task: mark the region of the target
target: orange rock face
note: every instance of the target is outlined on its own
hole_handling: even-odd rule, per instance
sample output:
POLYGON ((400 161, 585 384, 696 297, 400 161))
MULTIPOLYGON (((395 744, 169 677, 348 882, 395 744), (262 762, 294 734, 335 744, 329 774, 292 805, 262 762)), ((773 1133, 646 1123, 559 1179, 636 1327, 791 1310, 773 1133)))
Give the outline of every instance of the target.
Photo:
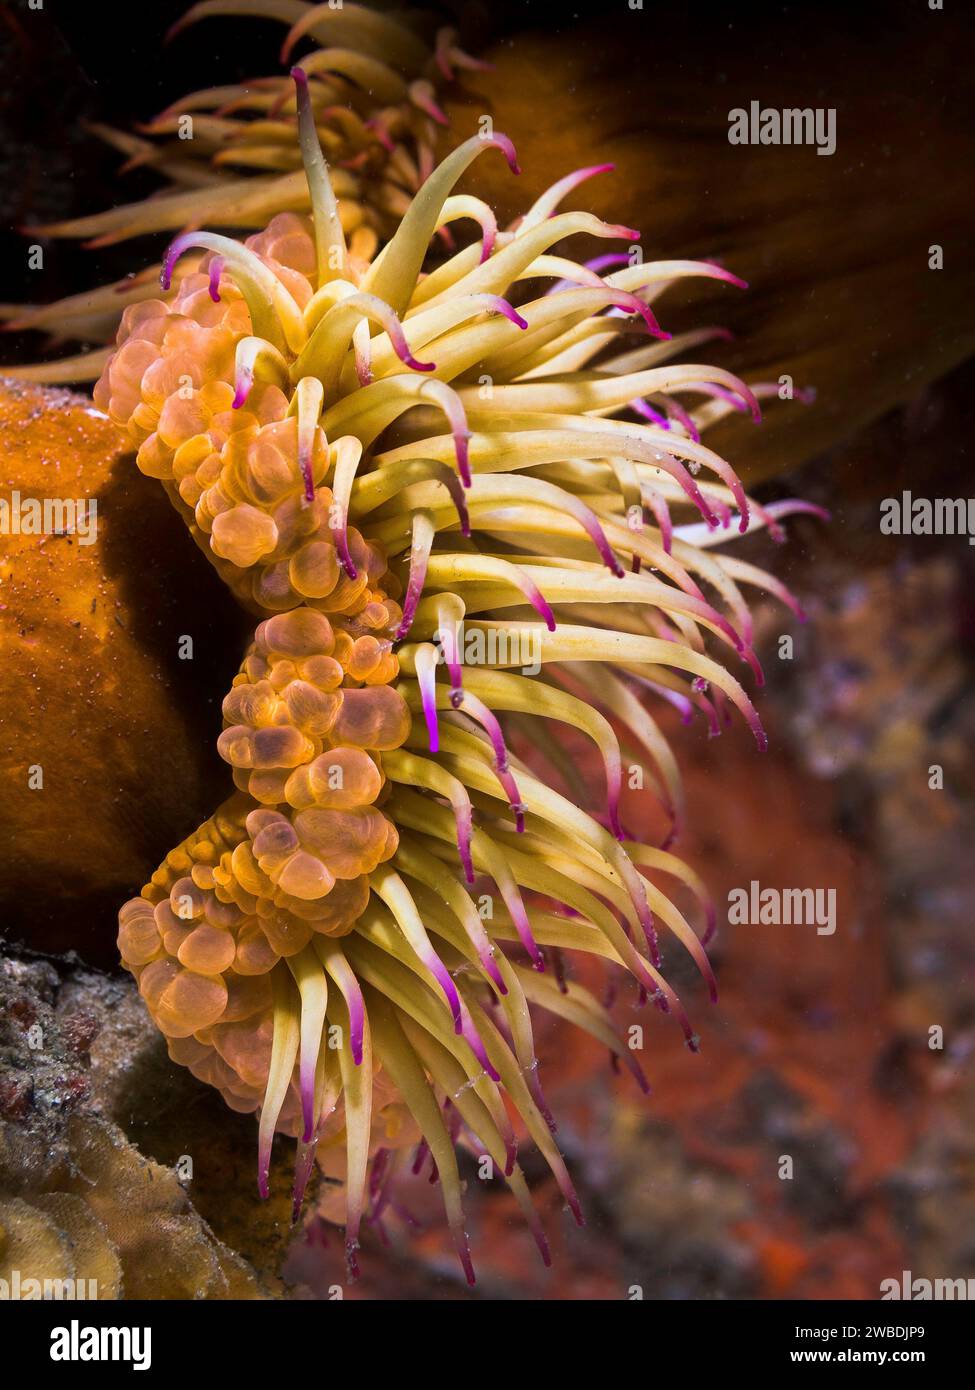
POLYGON ((154 483, 140 474, 119 430, 80 396, 9 381, 0 383, 0 823, 6 861, 0 909, 5 932, 43 950, 77 949, 90 960, 113 962, 117 904, 139 888, 151 866, 202 820, 225 793, 225 771, 213 747, 221 724, 219 699, 237 669, 248 625, 154 483), (59 503, 95 503, 79 515, 59 503))

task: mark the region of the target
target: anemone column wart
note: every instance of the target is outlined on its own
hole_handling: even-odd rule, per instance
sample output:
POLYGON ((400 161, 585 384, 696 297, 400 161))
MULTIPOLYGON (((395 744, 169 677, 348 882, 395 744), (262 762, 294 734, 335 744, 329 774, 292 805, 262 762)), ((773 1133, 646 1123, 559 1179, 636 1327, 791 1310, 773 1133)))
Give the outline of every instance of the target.
POLYGON ((458 204, 450 189, 480 153, 499 151, 518 172, 512 145, 502 134, 468 140, 426 179, 388 245, 368 264, 348 254, 300 69, 295 72, 312 219, 283 213, 244 244, 199 232, 178 237, 165 261, 164 285, 182 253, 205 252, 172 299, 130 306, 94 399, 131 432, 141 470, 158 478, 239 600, 264 617, 226 701, 219 750, 232 767, 236 794, 177 849, 120 914, 119 948, 175 1058, 222 1091, 232 1108, 259 1112, 259 1184, 265 1192, 274 1130, 297 1136, 296 1211, 313 1161, 345 1144, 347 1246, 353 1267, 364 1209, 381 1210, 386 1151, 423 1142, 436 1164, 450 1226, 471 1280, 454 1140, 471 1135, 504 1173, 547 1260, 547 1248, 519 1167, 509 1104, 547 1160, 573 1212, 582 1219, 539 1082, 531 1013, 541 1007, 592 1033, 646 1083, 606 1009, 582 986, 546 971, 546 953, 596 955, 625 970, 698 1048, 681 1003, 659 971, 658 926, 677 938, 715 987, 700 936, 650 875, 672 878, 700 900, 709 934, 714 920, 697 876, 667 849, 681 822, 680 790, 672 755, 642 699, 648 690, 706 717, 715 732, 734 705, 765 746, 759 718, 741 684, 706 648, 713 642, 759 674, 742 584, 792 597, 758 568, 709 549, 732 532, 771 527, 801 502, 762 508, 746 496, 731 466, 700 442, 700 429, 733 408, 758 412, 756 392, 719 368, 671 361, 708 335, 668 336, 649 306, 674 279, 694 273, 740 283, 717 265, 680 261, 580 266, 551 248, 577 232, 632 241, 639 234, 557 206, 594 168, 562 180, 515 224, 422 273, 429 240, 458 204), (605 801, 591 814, 509 753, 503 725, 524 719, 562 722, 589 735, 605 763, 605 801), (665 846, 629 841, 619 821, 621 751, 609 715, 650 758, 650 783, 674 826, 665 846), (532 640, 548 679, 518 675, 520 637, 532 640), (500 902, 484 921, 464 883, 490 882, 500 902), (548 277, 555 287, 513 308, 505 295, 548 277), (470 634, 483 638, 484 665, 461 661, 470 634), (699 512, 703 522, 674 524, 670 509, 699 512), (680 397, 705 398, 693 412, 680 397))

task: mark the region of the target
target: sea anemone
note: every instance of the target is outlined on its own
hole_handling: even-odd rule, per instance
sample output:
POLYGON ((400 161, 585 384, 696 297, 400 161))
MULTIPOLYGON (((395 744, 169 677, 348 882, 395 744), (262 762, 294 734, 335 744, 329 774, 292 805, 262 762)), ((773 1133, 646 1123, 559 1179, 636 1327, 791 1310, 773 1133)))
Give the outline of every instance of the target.
POLYGON ((120 914, 119 949, 176 1061, 221 1090, 233 1109, 260 1112, 258 1186, 265 1193, 274 1132, 297 1137, 296 1212, 315 1157, 346 1177, 346 1243, 353 1270, 364 1216, 380 1218, 391 1159, 417 1144, 432 1157, 459 1256, 472 1282, 455 1145, 465 1136, 503 1172, 547 1260, 546 1241, 517 1161, 516 1115, 582 1220, 538 1077, 532 1012, 544 1008, 597 1037, 645 1085, 641 1069, 605 1007, 561 968, 562 957, 594 956, 624 970, 696 1051, 699 1042, 660 966, 658 928, 675 937, 716 991, 704 948, 715 921, 699 878, 670 851, 682 814, 673 756, 644 702, 651 693, 706 719, 715 734, 735 707, 765 747, 758 715, 738 679, 708 650, 715 645, 761 678, 742 585, 771 591, 799 612, 785 588, 752 565, 711 549, 732 534, 771 529, 800 502, 760 507, 699 433, 731 409, 760 414, 755 391, 721 368, 673 360, 717 334, 714 329, 670 337, 650 307, 673 282, 689 275, 742 283, 711 262, 639 261, 625 250, 580 265, 555 247, 579 233, 634 246, 638 232, 558 207, 597 167, 563 177, 509 229, 485 236, 424 273, 436 229, 470 207, 451 190, 478 156, 501 157, 518 173, 511 141, 490 130, 463 143, 426 179, 378 256, 367 259, 347 245, 304 74, 293 71, 311 218, 285 211, 245 242, 197 230, 176 237, 162 265, 165 291, 184 257, 198 257, 172 296, 129 306, 94 400, 131 434, 141 471, 159 480, 235 596, 262 620, 226 700, 219 752, 232 767, 236 793, 174 852, 120 914), (523 724, 572 726, 592 739, 605 767, 605 786, 590 810, 576 804, 510 752, 505 729, 523 724), (634 843, 620 822, 621 750, 612 720, 649 759, 648 779, 672 825, 662 845, 634 843), (654 879, 661 876, 699 900, 698 930, 654 879))
MULTIPOLYGON (((460 49, 455 29, 443 26, 429 43, 402 16, 374 11, 359 4, 309 4, 302 0, 201 0, 171 28, 168 38, 209 17, 247 17, 281 22, 288 27, 280 54, 286 63, 296 45, 307 39, 322 45, 303 57, 318 138, 329 161, 340 220, 352 253, 369 260, 406 211, 413 194, 433 168, 436 131, 448 121, 437 100, 438 89, 459 72, 486 66, 460 49)), ((286 69, 279 74, 193 92, 173 102, 134 134, 96 123, 94 132, 127 157, 122 171, 150 168, 168 183, 156 196, 84 217, 27 229, 30 235, 82 238, 95 249, 141 235, 204 225, 236 229, 262 228, 276 212, 308 210, 308 190, 301 166, 294 90, 286 69)), ((123 309, 157 295, 158 265, 133 277, 42 306, 0 306, 12 329, 43 331, 62 341, 112 342, 123 309)), ((16 374, 38 381, 85 381, 97 379, 108 354, 100 348, 61 361, 19 368, 16 374)), ((466 199, 466 216, 483 217, 476 199, 466 199)), ((445 246, 454 246, 446 224, 438 232, 445 246)), ((196 267, 188 260, 179 274, 196 267)))

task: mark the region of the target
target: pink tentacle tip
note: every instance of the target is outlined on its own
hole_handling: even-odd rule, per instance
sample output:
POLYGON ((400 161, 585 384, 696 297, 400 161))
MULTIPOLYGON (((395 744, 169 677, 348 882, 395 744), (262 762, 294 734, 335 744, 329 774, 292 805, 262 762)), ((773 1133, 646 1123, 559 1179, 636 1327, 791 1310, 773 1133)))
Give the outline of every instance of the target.
POLYGON ((351 1238, 346 1240, 345 1251, 348 1274, 351 1282, 357 1282, 360 1276, 360 1269, 358 1261, 359 1241, 355 1238, 351 1238))
POLYGON ((378 119, 374 118, 369 120, 365 123, 388 154, 393 154, 396 148, 395 144, 387 131, 378 119))
POLYGON ((454 434, 455 450, 457 465, 462 484, 465 489, 469 489, 472 484, 472 478, 469 461, 469 447, 470 433, 466 431, 459 431, 454 434))
POLYGON ((630 1069, 642 1094, 649 1095, 652 1093, 652 1088, 645 1074, 637 1061, 627 1049, 629 1055, 630 1069))
MULTIPOLYGON (((313 504, 315 497, 315 489, 312 468, 311 457, 302 457, 300 461, 300 467, 304 483, 303 499, 306 504, 313 504)), ((349 578, 355 578, 353 573, 349 578)), ((351 557, 349 563, 351 564, 351 557)))
POLYGON ((716 273, 714 277, 743 290, 748 290, 750 287, 748 282, 726 269, 718 257, 703 258, 701 263, 712 267, 716 273))
POLYGON ((652 407, 642 398, 635 398, 628 403, 629 407, 646 419, 650 420, 660 428, 669 431, 673 426, 668 418, 652 407))
POLYGON ((655 316, 648 305, 636 295, 626 294, 619 297, 616 307, 638 315, 643 318, 649 333, 656 338, 664 341, 672 339, 673 334, 661 329, 655 316))
POLYGON ((509 137, 499 132, 495 132, 491 135, 481 135, 482 139, 500 149, 504 154, 510 169, 516 175, 520 175, 522 171, 518 162, 515 146, 509 137))
POLYGON ((831 522, 832 518, 831 512, 825 508, 816 504, 798 499, 787 499, 782 501, 768 503, 765 510, 773 517, 789 515, 802 514, 813 516, 825 523, 831 522))
POLYGON ((438 124, 444 127, 448 127, 450 123, 448 116, 434 99, 424 94, 417 99, 417 105, 430 116, 438 124))
POLYGON ((458 1238, 458 1255, 463 1268, 467 1284, 471 1287, 476 1286, 476 1276, 469 1248, 466 1237, 458 1238))
POLYGON ((239 410, 250 394, 255 383, 255 374, 244 367, 236 376, 236 382, 234 392, 234 398, 231 403, 231 410, 239 410))
POLYGON ((639 241, 641 238, 641 231, 621 224, 605 224, 607 234, 628 241, 639 241))
POLYGON ((582 523, 605 565, 615 577, 622 579, 625 575, 625 571, 609 543, 604 531, 594 515, 589 514, 581 518, 582 523))
POLYGON ((351 1030, 350 1043, 354 1066, 361 1066, 363 1061, 364 1033, 364 1011, 360 998, 355 1007, 350 1007, 350 1014, 351 1030))
POLYGON ((614 267, 625 267, 630 264, 629 255, 624 252, 609 252, 589 259, 583 263, 586 269, 598 272, 614 267))
POLYGON ((269 1151, 260 1153, 258 1168, 258 1189, 259 1195, 263 1200, 267 1200, 270 1194, 269 1189, 269 1178, 270 1154, 269 1151))
POLYGON ((696 444, 700 443, 701 439, 701 435, 692 418, 677 402, 673 403, 674 416, 683 427, 691 441, 696 444))
POLYGON ((556 622, 552 608, 535 585, 527 586, 529 600, 532 606, 543 620, 548 631, 552 632, 556 631, 556 622))
POLYGON ((495 312, 504 316, 517 327, 522 330, 527 330, 528 323, 507 300, 499 296, 491 296, 495 312))
POLYGON ((429 969, 440 986, 452 1015, 455 1033, 459 1035, 463 1033, 463 1019, 460 998, 454 982, 446 968, 438 957, 434 956, 426 962, 429 969))
POLYGON ((501 996, 507 995, 508 990, 495 960, 489 952, 484 952, 481 957, 482 964, 493 985, 501 996))
POLYGON ((190 234, 182 234, 174 239, 166 250, 161 267, 160 284, 164 292, 168 292, 171 288, 173 272, 176 264, 181 256, 190 245, 190 234))
MULTIPOLYGON (((341 566, 347 577, 354 582, 358 577, 358 570, 351 556, 348 543, 347 524, 347 518, 344 514, 341 523, 336 529, 335 543, 341 566)), ((309 501, 313 500, 314 493, 308 494, 306 478, 306 496, 309 501)))
POLYGON ((429 751, 435 753, 439 752, 439 731, 435 699, 431 699, 425 690, 422 696, 424 718, 427 728, 429 751))
POLYGON ((224 258, 220 256, 214 256, 210 263, 209 270, 209 281, 208 290, 211 300, 215 303, 221 302, 219 291, 222 272, 225 264, 224 258))
MULTIPOLYGON (((546 968, 544 957, 533 935, 526 911, 522 902, 508 898, 506 904, 513 921, 522 946, 530 958, 533 968, 540 973, 544 973, 546 968)), ((534 1065, 537 1066, 537 1058, 534 1065)))

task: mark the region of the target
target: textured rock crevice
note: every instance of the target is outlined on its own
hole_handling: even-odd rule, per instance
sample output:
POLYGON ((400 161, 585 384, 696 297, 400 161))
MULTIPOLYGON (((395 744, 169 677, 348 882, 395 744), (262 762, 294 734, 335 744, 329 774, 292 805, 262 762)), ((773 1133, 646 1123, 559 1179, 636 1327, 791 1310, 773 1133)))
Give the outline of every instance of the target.
POLYGON ((232 1156, 234 1150, 249 1152, 252 1133, 242 1136, 224 1110, 219 1126, 210 1112, 220 1101, 171 1063, 131 984, 81 968, 77 962, 18 958, 8 951, 0 961, 0 1280, 26 1279, 82 1280, 96 1282, 98 1298, 262 1298, 284 1292, 274 1273, 290 1236, 287 1195, 275 1193, 254 1219, 250 1164, 246 1176, 232 1156), (218 1218, 219 1236, 205 1218, 218 1218))

